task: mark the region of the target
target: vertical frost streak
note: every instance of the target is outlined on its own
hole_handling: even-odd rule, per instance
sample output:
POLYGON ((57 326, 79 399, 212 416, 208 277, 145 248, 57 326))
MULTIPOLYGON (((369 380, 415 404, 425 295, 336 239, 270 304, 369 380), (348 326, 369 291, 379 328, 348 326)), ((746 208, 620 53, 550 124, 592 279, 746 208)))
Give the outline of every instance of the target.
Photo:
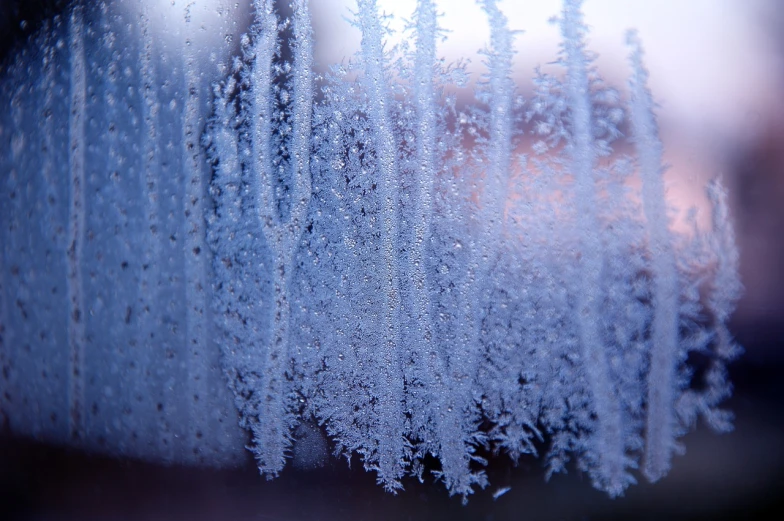
POLYGON ((255 0, 254 5, 259 26, 253 47, 253 60, 251 84, 252 93, 251 122, 251 132, 252 172, 257 184, 257 206, 262 228, 274 226, 277 216, 274 211, 273 187, 274 177, 272 170, 272 153, 270 145, 272 141, 272 108, 270 104, 272 81, 271 69, 273 60, 278 21, 270 0, 255 0))
POLYGON ((208 401, 206 380, 207 374, 207 356, 208 340, 206 334, 207 291, 208 287, 205 259, 207 255, 204 240, 204 189, 201 169, 203 164, 199 143, 201 129, 199 67, 193 39, 197 33, 189 13, 194 3, 190 3, 186 8, 185 48, 184 53, 185 104, 183 116, 183 158, 184 174, 185 257, 186 353, 188 380, 186 402, 189 413, 188 441, 186 445, 198 460, 199 438, 209 434, 205 430, 210 421, 204 417, 201 403, 208 401))
MULTIPOLYGON (((498 8, 494 0, 484 0, 483 5, 489 17, 491 29, 491 47, 488 63, 491 94, 490 110, 489 161, 490 166, 486 174, 484 189, 487 193, 482 210, 484 215, 486 243, 485 247, 488 260, 492 261, 492 252, 497 251, 503 227, 505 196, 510 169, 512 146, 512 103, 514 84, 511 78, 513 49, 512 44, 512 36, 505 16, 498 8)), ((485 272, 490 271, 490 266, 485 266, 485 272)))
POLYGON ((573 140, 571 144, 572 172, 575 177, 575 185, 581 258, 579 262, 580 281, 577 307, 579 331, 583 354, 583 364, 592 396, 597 426, 592 438, 594 457, 598 459, 597 480, 612 496, 619 495, 626 487, 625 461, 621 411, 617 395, 611 381, 606 349, 599 330, 601 298, 602 245, 597 210, 597 196, 594 175, 595 152, 593 146, 590 92, 586 58, 584 51, 582 17, 579 0, 566 0, 564 7, 562 26, 567 64, 567 89, 572 112, 573 140))
POLYGON ((80 442, 84 435, 84 373, 85 337, 83 287, 81 268, 83 247, 85 238, 85 178, 84 163, 85 149, 86 69, 84 47, 84 28, 82 6, 78 4, 71 11, 69 34, 69 46, 71 57, 71 70, 70 83, 71 89, 69 131, 70 204, 69 209, 67 263, 67 283, 69 307, 68 339, 69 343, 69 424, 70 438, 80 442))
POLYGON ((262 395, 258 423, 253 425, 256 458, 260 469, 270 476, 278 475, 285 463, 285 453, 290 445, 290 430, 293 420, 286 372, 291 359, 290 338, 291 305, 289 299, 294 257, 303 230, 311 192, 310 168, 309 164, 312 100, 312 35, 307 1, 299 0, 293 3, 293 71, 292 83, 293 95, 291 156, 289 165, 290 211, 288 219, 281 215, 275 200, 276 185, 271 144, 273 136, 273 77, 272 72, 278 26, 278 20, 271 1, 258 0, 255 4, 258 26, 253 47, 253 61, 251 81, 251 131, 252 173, 256 187, 256 202, 260 225, 272 254, 273 267, 272 280, 274 305, 270 340, 259 368, 263 373, 262 395))
POLYGON ((313 96, 312 76, 313 58, 312 42, 313 38, 308 4, 308 0, 294 0, 294 91, 293 138, 294 182, 291 223, 294 236, 292 240, 296 244, 302 233, 311 194, 310 153, 310 143, 313 96))
POLYGON ((380 23, 375 0, 359 0, 358 5, 359 24, 362 34, 361 52, 365 69, 365 84, 368 95, 369 115, 374 131, 381 202, 384 309, 383 313, 384 351, 381 355, 381 404, 380 409, 383 437, 379 442, 379 477, 389 489, 398 487, 397 481, 402 475, 403 445, 402 412, 403 384, 400 363, 400 333, 399 329, 400 311, 399 278, 397 261, 398 253, 398 172, 396 162, 396 142, 388 112, 387 80, 384 68, 385 59, 382 40, 383 31, 380 23))
MULTIPOLYGON (((142 230, 144 247, 142 255, 142 267, 139 283, 139 323, 141 343, 149 352, 153 352, 160 339, 154 337, 159 323, 157 304, 159 298, 160 258, 160 221, 159 217, 160 171, 158 165, 160 161, 158 146, 159 104, 153 56, 155 52, 148 14, 145 9, 140 18, 141 23, 142 45, 140 54, 142 106, 141 110, 143 119, 142 136, 143 140, 141 178, 143 203, 142 210, 144 219, 142 230)), ((160 418, 156 417, 148 427, 151 443, 157 443, 163 426, 160 418)), ((155 374, 158 369, 152 362, 155 358, 148 355, 145 362, 140 360, 141 369, 140 374, 155 374)), ((153 378, 146 385, 151 385, 153 378)), ((161 402, 163 408, 163 396, 161 402)))
POLYGON ((429 0, 421 0, 418 5, 416 16, 417 33, 414 78, 414 91, 418 130, 416 172, 416 189, 414 195, 414 243, 410 260, 412 292, 412 314, 417 325, 416 348, 426 366, 425 384, 430 391, 430 402, 444 481, 451 494, 467 495, 471 493, 471 485, 474 480, 469 467, 468 448, 463 440, 464 433, 470 427, 463 420, 464 412, 450 396, 452 381, 447 371, 445 361, 436 339, 431 314, 431 303, 427 273, 427 245, 432 232, 433 192, 437 167, 436 134, 437 114, 436 95, 433 76, 436 69, 436 44, 437 22, 435 4, 429 0))
POLYGON ((287 257, 290 246, 283 231, 274 198, 275 177, 273 171, 271 143, 272 139, 272 69, 278 25, 278 20, 270 0, 256 0, 254 4, 258 24, 253 50, 254 54, 251 83, 252 97, 252 173, 257 192, 256 202, 260 225, 272 251, 273 269, 272 277, 274 306, 272 322, 272 333, 265 354, 261 356, 262 386, 258 422, 253 424, 256 459, 260 470, 269 476, 277 476, 285 463, 285 452, 288 446, 288 433, 284 428, 286 412, 283 395, 289 333, 288 329, 290 312, 287 293, 288 289, 287 257))
POLYGON ((44 92, 43 109, 43 148, 42 152, 43 200, 46 229, 50 230, 54 237, 49 237, 61 245, 63 243, 55 236, 58 225, 54 206, 56 198, 56 185, 57 181, 55 173, 56 168, 54 164, 55 150, 54 135, 54 118, 53 114, 55 79, 55 46, 50 34, 54 31, 54 23, 47 21, 44 26, 44 71, 43 88, 44 92))
POLYGON ((642 49, 636 37, 630 35, 629 42, 632 48, 631 62, 633 66, 631 119, 642 181, 642 199, 649 235, 649 249, 651 253, 651 269, 653 281, 654 315, 651 334, 652 340, 648 387, 646 430, 646 448, 644 466, 645 475, 652 482, 664 476, 669 469, 674 441, 674 396, 678 342, 678 278, 668 221, 663 176, 662 145, 659 139, 653 112, 653 101, 647 87, 648 74, 642 63, 642 49))

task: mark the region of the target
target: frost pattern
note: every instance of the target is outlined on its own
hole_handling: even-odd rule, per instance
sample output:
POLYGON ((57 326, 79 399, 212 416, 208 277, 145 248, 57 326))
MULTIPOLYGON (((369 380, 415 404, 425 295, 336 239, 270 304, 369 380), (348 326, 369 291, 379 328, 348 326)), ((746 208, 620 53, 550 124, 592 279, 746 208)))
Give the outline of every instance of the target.
POLYGON ((199 56, 186 6, 182 48, 168 49, 154 37, 146 11, 131 24, 105 4, 91 10, 78 3, 65 17, 52 20, 8 68, 0 87, 0 161, 2 165, 0 351, 3 368, 1 411, 12 432, 147 458, 213 464, 235 462, 245 443, 237 424, 252 436, 249 446, 263 475, 278 476, 301 442, 319 445, 319 424, 346 459, 356 454, 387 490, 397 492, 406 476, 433 476, 462 499, 488 484, 480 453, 503 452, 516 459, 546 442, 548 474, 565 471, 570 460, 589 474, 595 487, 617 497, 634 481, 637 467, 653 482, 667 474, 680 437, 702 416, 716 431, 731 429, 731 413, 718 408, 731 391, 725 366, 741 352, 725 326, 741 291, 726 192, 718 179, 706 188, 714 209, 712 230, 680 234, 673 229, 663 178, 662 151, 640 41, 630 32, 630 100, 602 81, 587 47, 580 0, 565 0, 560 18, 562 75, 536 71, 533 97, 523 100, 512 79, 514 31, 494 0, 481 0, 492 34, 483 55, 486 72, 467 93, 464 69, 437 59, 436 44, 443 36, 433 0, 418 0, 407 45, 385 47, 386 26, 374 0, 359 0, 352 23, 362 32, 361 53, 317 76, 313 67, 313 38, 307 1, 254 0, 255 22, 217 84, 206 86, 198 69, 221 60, 199 56))
POLYGON ((51 20, 4 67, 0 84, 0 198, 0 303, 0 408, 11 432, 94 451, 168 462, 210 465, 233 465, 243 461, 245 439, 223 377, 211 311, 212 257, 205 243, 206 209, 212 206, 207 191, 211 172, 200 145, 211 87, 200 78, 200 71, 212 66, 208 58, 184 49, 194 29, 185 21, 182 32, 165 41, 153 32, 148 12, 129 12, 124 5, 78 2, 68 12, 51 20))

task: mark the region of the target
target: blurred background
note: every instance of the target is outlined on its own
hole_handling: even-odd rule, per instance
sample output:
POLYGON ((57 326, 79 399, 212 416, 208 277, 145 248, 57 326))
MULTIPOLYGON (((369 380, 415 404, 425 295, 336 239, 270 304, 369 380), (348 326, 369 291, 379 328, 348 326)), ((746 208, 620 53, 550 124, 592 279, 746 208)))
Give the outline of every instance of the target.
MULTIPOLYGON (((448 498, 443 486, 406 482, 406 491, 395 497, 383 492, 355 458, 352 468, 334 458, 317 468, 302 455, 301 464, 288 466, 280 478, 269 482, 259 476, 250 457, 243 468, 221 471, 156 465, 89 455, 0 434, 0 519, 38 520, 95 519, 257 519, 261 520, 294 519, 480 519, 489 521, 522 519, 780 519, 784 484, 784 203, 784 3, 774 0, 585 0, 585 22, 591 26, 589 48, 599 54, 598 64, 607 81, 623 88, 628 74, 623 33, 636 27, 644 44, 653 93, 661 105, 658 115, 670 169, 668 176, 670 198, 678 205, 704 207, 704 181, 720 174, 729 186, 741 257, 741 274, 746 290, 730 327, 747 352, 729 369, 737 390, 727 405, 737 416, 735 433, 716 436, 702 426, 684 439, 687 455, 675 459, 673 471, 659 484, 633 486, 622 499, 611 500, 591 488, 586 476, 574 469, 545 483, 541 462, 531 457, 515 467, 502 457, 492 461, 487 471, 493 488, 477 493, 464 508, 457 498, 448 498), (493 500, 493 493, 510 486, 509 492, 493 500)), ((513 29, 524 30, 517 36, 516 81, 523 95, 530 90, 534 66, 550 67, 558 52, 558 29, 547 21, 561 9, 559 0, 500 1, 513 29)), ((472 0, 440 1, 443 26, 451 32, 439 51, 448 60, 469 59, 468 70, 477 75, 482 70, 480 50, 488 38, 484 15, 472 0)), ((311 0, 319 67, 352 55, 359 47, 359 33, 344 22, 354 7, 350 0, 311 0)), ((66 0, 0 0, 0 63, 7 61, 45 19, 67 8, 66 0)), ((147 3, 165 19, 169 11, 190 2, 197 6, 206 46, 210 46, 213 7, 225 4, 234 9, 233 38, 236 43, 249 24, 248 1, 200 0, 132 0, 147 3)), ((415 0, 379 0, 381 9, 397 17, 389 22, 399 41, 415 0)))

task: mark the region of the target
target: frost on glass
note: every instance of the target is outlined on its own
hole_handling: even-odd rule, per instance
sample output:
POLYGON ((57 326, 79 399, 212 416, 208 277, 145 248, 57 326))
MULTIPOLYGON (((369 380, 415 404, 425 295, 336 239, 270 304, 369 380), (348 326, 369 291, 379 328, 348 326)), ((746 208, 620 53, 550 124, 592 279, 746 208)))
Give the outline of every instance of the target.
POLYGON ((209 84, 199 79, 200 70, 216 66, 187 50, 192 31, 183 14, 182 32, 164 39, 153 31, 149 14, 112 4, 79 3, 51 21, 6 64, 0 88, 3 108, 0 112, 2 197, 0 242, 2 294, 2 409, 12 432, 96 451, 162 461, 221 465, 242 462, 244 440, 222 375, 211 310, 212 259, 205 241, 205 209, 211 206, 207 191, 211 173, 200 145, 211 90, 209 84))
POLYGON ((740 353, 726 325, 741 290, 726 191, 717 179, 706 188, 713 210, 712 229, 677 232, 671 220, 678 210, 666 198, 663 157, 641 44, 633 31, 628 34, 630 77, 627 94, 603 82, 588 48, 579 0, 566 0, 557 23, 563 35, 555 73, 535 72, 533 94, 525 100, 511 79, 516 34, 494 0, 480 0, 491 30, 482 73, 471 92, 464 69, 438 59, 435 46, 443 38, 434 1, 419 0, 403 46, 386 46, 387 26, 374 0, 359 0, 352 21, 363 37, 359 54, 317 74, 308 1, 253 1, 254 22, 233 57, 228 47, 199 48, 189 3, 174 41, 153 30, 149 12, 78 4, 46 25, 5 67, 0 85, 0 198, 0 360, 2 367, 0 410, 10 432, 109 453, 173 462, 225 465, 240 462, 247 446, 264 476, 277 477, 291 458, 300 469, 316 465, 326 450, 322 429, 336 455, 358 458, 388 491, 400 491, 408 476, 442 481, 450 493, 464 498, 488 484, 482 455, 502 452, 515 459, 543 448, 548 475, 566 470, 571 461, 611 496, 621 495, 639 473, 652 482, 666 476, 682 435, 701 417, 716 431, 731 430, 731 414, 719 407, 731 392, 725 366, 740 353), (700 353, 704 367, 690 367, 691 353, 700 353))

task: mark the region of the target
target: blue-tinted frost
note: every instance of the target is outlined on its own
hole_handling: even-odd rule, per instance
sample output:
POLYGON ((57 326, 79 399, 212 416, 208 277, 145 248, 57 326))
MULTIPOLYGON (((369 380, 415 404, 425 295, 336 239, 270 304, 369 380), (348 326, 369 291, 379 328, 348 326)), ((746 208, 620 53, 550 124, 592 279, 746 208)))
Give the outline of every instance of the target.
POLYGON ((163 461, 220 465, 238 462, 246 445, 267 477, 277 476, 291 457, 302 468, 319 465, 326 449, 319 425, 342 456, 357 455, 388 491, 400 490, 407 475, 425 479, 431 474, 462 498, 487 485, 480 448, 519 457, 545 446, 548 476, 575 460, 597 487, 616 497, 635 481, 636 467, 652 482, 667 474, 680 437, 702 416, 718 431, 731 429, 731 414, 718 408, 730 392, 725 365, 739 354, 726 325, 741 289, 725 191, 718 180, 708 185, 714 224, 709 232, 677 233, 669 222, 673 211, 665 196, 663 156, 639 40, 630 32, 630 101, 602 81, 587 47, 579 0, 565 0, 560 20, 562 75, 536 72, 532 97, 523 100, 512 79, 514 31, 494 0, 481 0, 492 34, 483 55, 486 68, 468 102, 457 102, 465 72, 438 59, 435 45, 443 36, 433 0, 419 0, 409 28, 411 46, 385 47, 386 27, 374 0, 359 0, 353 22, 363 35, 359 55, 316 75, 308 1, 294 0, 285 10, 271 0, 254 0, 255 21, 234 58, 223 48, 199 51, 188 5, 178 44, 161 41, 146 9, 135 14, 103 4, 93 9, 78 2, 67 14, 49 21, 5 69, 0 86, 0 256, 0 412, 12 432, 96 450, 163 461), (694 350, 708 361, 698 383, 687 361, 694 350), (204 80, 207 69, 223 78, 213 86, 204 80))

